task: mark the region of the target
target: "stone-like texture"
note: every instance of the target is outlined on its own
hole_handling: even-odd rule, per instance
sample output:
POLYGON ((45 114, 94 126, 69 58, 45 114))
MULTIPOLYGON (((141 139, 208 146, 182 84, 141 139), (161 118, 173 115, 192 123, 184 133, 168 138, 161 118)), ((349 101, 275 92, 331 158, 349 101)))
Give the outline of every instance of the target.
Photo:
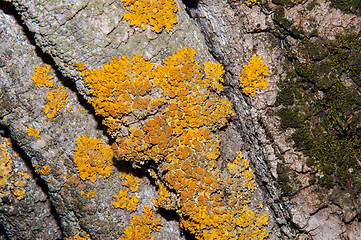
MULTIPOLYGON (((121 1, 92 0, 84 1, 36 1, 14 0, 7 3, 0 1, 0 5, 7 13, 1 13, 0 37, 0 86, 1 92, 0 111, 0 121, 9 131, 11 137, 27 155, 27 159, 17 160, 28 164, 49 165, 52 170, 49 174, 38 176, 47 187, 38 204, 28 202, 37 212, 40 206, 47 211, 44 229, 55 238, 74 236, 79 229, 84 229, 95 239, 116 239, 130 223, 132 213, 112 208, 112 195, 120 190, 121 181, 116 176, 126 168, 120 163, 112 168, 114 173, 107 179, 98 179, 96 183, 80 182, 77 187, 69 181, 70 177, 77 178, 76 168, 72 160, 75 139, 83 134, 108 141, 92 111, 83 98, 87 99, 89 92, 72 63, 83 62, 91 69, 98 68, 115 56, 141 54, 154 63, 159 63, 178 49, 187 46, 195 49, 197 61, 203 62, 214 59, 222 63, 225 69, 225 97, 233 102, 236 116, 232 118, 229 126, 221 131, 222 149, 221 161, 233 159, 236 151, 242 150, 256 175, 257 187, 254 196, 255 204, 263 202, 270 217, 269 225, 270 239, 294 239, 296 235, 289 222, 291 217, 294 224, 301 229, 296 239, 339 239, 343 237, 356 240, 360 235, 360 225, 355 218, 354 202, 345 203, 337 197, 340 193, 335 190, 330 197, 330 202, 321 201, 327 193, 317 193, 317 189, 308 186, 308 179, 304 176, 309 170, 305 165, 305 157, 293 150, 292 145, 287 139, 291 133, 279 131, 279 123, 271 108, 277 96, 277 83, 291 72, 293 67, 287 58, 287 51, 283 48, 284 42, 297 49, 299 38, 312 37, 316 28, 322 37, 331 38, 337 32, 347 27, 361 27, 360 18, 353 15, 347 15, 329 7, 325 1, 298 1, 284 10, 284 15, 280 19, 277 5, 247 7, 242 1, 200 1, 197 7, 188 9, 179 0, 178 23, 171 33, 154 34, 148 26, 145 31, 129 27, 127 21, 121 21, 125 9, 121 1), (39 88, 30 80, 36 65, 46 64, 53 64, 52 74, 57 76, 54 81, 56 86, 67 85, 69 104, 74 107, 68 112, 63 108, 52 122, 46 118, 43 109, 48 88, 39 88), (242 66, 248 62, 253 54, 259 55, 270 68, 269 87, 261 92, 256 99, 243 98, 238 79, 242 66), (287 203, 283 205, 277 184, 277 166, 279 154, 285 154, 285 163, 296 173, 297 185, 299 189, 287 203), (40 138, 27 137, 26 131, 31 125, 39 128, 40 138), (80 197, 80 186, 86 192, 96 189, 97 198, 80 197), (53 216, 49 216, 49 202, 54 206, 53 216), (88 108, 85 113, 77 110, 81 106, 88 108), (351 214, 342 214, 343 209, 351 209, 351 214), (17 22, 11 15, 19 16, 17 22), (308 7, 313 2, 314 8, 308 7)), ((171 218, 162 218, 163 227, 160 232, 153 234, 156 239, 184 239, 177 222, 171 218)), ((156 195, 156 190, 142 171, 142 183, 137 195, 140 201, 136 214, 141 212, 144 205, 152 205, 151 198, 156 195)), ((2 212, 1 223, 4 227, 5 235, 11 238, 18 237, 20 225, 7 224, 11 221, 7 210, 2 212)), ((37 225, 29 223, 27 239, 48 238, 36 231, 37 225)), ((41 192, 38 186, 34 184, 28 190, 41 192)))
MULTIPOLYGON (((52 208, 51 203, 47 197, 46 193, 36 182, 36 177, 32 171, 28 167, 25 162, 21 160, 19 153, 13 151, 10 145, 7 149, 8 154, 11 158, 9 162, 12 166, 12 175, 17 177, 18 174, 26 174, 29 176, 26 180, 22 188, 26 190, 25 194, 22 199, 18 200, 14 194, 9 194, 5 196, 2 196, 0 206, 0 220, 8 239, 29 239, 33 238, 40 239, 61 239, 62 233, 61 229, 52 208)), ((0 143, 3 143, 8 138, 0 137, 0 143)))
MULTIPOLYGON (((2 112, 1 122, 10 132, 12 137, 30 158, 32 164, 43 165, 48 164, 52 170, 49 174, 40 176, 48 187, 48 198, 53 203, 64 237, 72 237, 81 229, 86 230, 93 239, 114 239, 120 236, 125 227, 129 225, 131 214, 125 211, 114 209, 112 205, 112 195, 118 191, 121 184, 115 173, 107 179, 99 179, 93 184, 86 181, 76 184, 77 173, 72 159, 76 138, 84 134, 90 137, 100 137, 107 143, 106 138, 99 129, 99 124, 92 115, 78 111, 80 104, 87 107, 80 95, 76 96, 75 90, 87 98, 88 91, 72 63, 83 62, 90 68, 97 68, 110 61, 113 56, 141 54, 154 63, 159 63, 180 48, 185 46, 195 49, 197 60, 201 62, 212 60, 200 31, 186 13, 184 5, 179 1, 178 22, 171 33, 154 34, 149 27, 143 32, 128 26, 127 21, 120 21, 124 11, 121 2, 117 1, 64 1, 55 3, 47 1, 32 2, 28 1, 10 1, 16 11, 15 15, 21 16, 20 26, 12 26, 17 23, 7 23, 14 32, 4 32, 5 46, 14 43, 12 56, 7 59, 6 64, 2 69, 3 77, 1 82, 5 100, 1 104, 6 111, 2 112), (68 112, 63 108, 51 122, 43 113, 46 95, 49 89, 43 87, 40 91, 30 79, 36 64, 43 65, 43 61, 51 64, 55 67, 51 74, 61 77, 54 80, 56 86, 67 85, 69 104, 74 107, 68 112), (26 135, 26 129, 31 126, 39 128, 41 138, 35 139, 26 135), (21 26, 26 31, 44 59, 36 58, 34 48, 21 32, 21 26), (81 190, 88 192, 96 189, 97 196, 89 199, 79 194, 81 190), (71 80, 77 83, 75 89, 71 80)), ((242 150, 250 161, 263 158, 252 132, 252 122, 239 119, 221 135, 223 139, 230 139, 223 143, 222 154, 233 159, 236 151, 242 150), (245 133, 242 129, 248 129, 245 133)), ((257 187, 257 191, 254 195, 255 206, 264 201, 265 209, 270 215, 269 233, 276 239, 282 235, 277 223, 286 224, 286 220, 281 216, 273 217, 273 201, 265 201, 268 197, 266 189, 257 187)), ((170 239, 183 238, 178 225, 171 219, 163 220, 163 226, 160 232, 152 234, 157 239, 170 239)), ((137 196, 141 200, 136 214, 147 204, 152 205, 150 197, 155 197, 155 189, 145 177, 137 196)), ((257 181, 261 183, 266 181, 276 195, 277 189, 273 186, 274 181, 267 178, 268 167, 264 164, 259 166, 254 171, 263 172, 264 179, 257 181)), ((241 97, 235 107, 237 112, 248 111, 241 97)), ((116 173, 124 168, 119 164, 112 169, 116 173)), ((239 91, 235 96, 242 96, 239 91)))
MULTIPOLYGON (((258 94, 257 99, 246 99, 250 106, 243 107, 250 110, 238 112, 242 119, 253 119, 255 128, 251 128, 264 149, 264 155, 272 174, 277 178, 279 171, 277 164, 283 162, 287 173, 280 177, 287 175, 289 186, 282 186, 282 189, 290 190, 292 194, 289 198, 282 198, 292 217, 292 222, 302 230, 297 233, 297 239, 356 239, 360 238, 354 230, 361 227, 359 222, 354 218, 357 214, 356 207, 358 200, 346 200, 334 192, 325 192, 310 185, 311 180, 309 176, 311 169, 306 166, 307 157, 293 148, 293 143, 290 137, 294 130, 281 130, 278 116, 275 114, 278 108, 273 107, 277 94, 277 83, 286 78, 293 70, 293 65, 287 56, 290 52, 298 57, 302 39, 306 39, 320 47, 320 51, 311 56, 315 60, 324 58, 327 53, 327 49, 323 49, 319 39, 333 39, 336 34, 348 29, 358 32, 361 26, 361 17, 344 13, 337 9, 332 8, 327 1, 264 1, 260 4, 247 7, 242 1, 200 1, 198 8, 190 9, 190 14, 204 34, 208 47, 217 60, 224 64, 230 92, 234 93, 238 91, 239 87, 237 80, 243 65, 248 62, 253 53, 261 57, 269 65, 270 73, 266 79, 270 81, 267 89, 258 94), (280 7, 283 3, 287 7, 280 7), (265 135, 269 138, 261 137, 265 135), (287 49, 283 46, 287 45, 287 49)), ((231 94, 227 93, 232 102, 238 102, 231 94)), ((261 179, 262 173, 255 171, 261 179)), ((257 166, 257 161, 251 162, 257 166)), ((306 59, 298 59, 302 62, 306 59)), ((290 233, 288 237, 293 238, 290 233)))
MULTIPOLYGON (((133 213, 114 208, 112 204, 114 200, 113 194, 118 193, 122 183, 118 177, 119 173, 127 168, 118 163, 113 168, 113 173, 108 179, 99 179, 94 183, 80 180, 75 165, 72 160, 76 143, 75 139, 83 135, 101 138, 104 142, 108 141, 95 118, 91 109, 74 90, 74 85, 53 69, 50 75, 55 75, 54 81, 54 88, 65 84, 69 102, 66 107, 60 110, 53 119, 48 119, 44 113, 44 106, 47 102, 46 97, 51 88, 45 87, 38 88, 30 78, 35 71, 35 65, 45 65, 44 60, 37 56, 35 47, 30 44, 21 27, 12 16, 1 12, 0 19, 2 28, 1 35, 1 54, 6 57, 5 65, 0 70, 1 79, 0 84, 1 93, 0 110, 1 124, 9 130, 11 138, 17 143, 29 159, 21 160, 18 156, 14 161, 14 167, 20 170, 25 167, 25 161, 30 165, 49 166, 51 170, 49 174, 32 176, 41 179, 47 191, 43 193, 33 179, 29 184, 24 200, 11 202, 10 206, 2 203, 2 208, 1 220, 7 236, 11 239, 58 239, 75 236, 80 229, 86 230, 93 239, 116 239, 130 223, 133 213), (27 136, 27 129, 31 126, 38 129, 40 133, 40 138, 27 136), (96 189, 96 197, 90 198, 81 195, 81 191, 87 193, 96 189), (49 200, 53 206, 55 212, 50 215, 49 200), (59 227, 54 222, 54 215, 59 219, 59 227), (83 112, 82 107, 90 108, 83 112), (24 207, 30 214, 22 211, 24 207), (23 216, 26 220, 20 221, 23 216)), ((135 213, 140 215, 145 205, 152 205, 152 197, 156 196, 155 187, 151 185, 144 173, 140 173, 142 185, 136 194, 139 200, 138 209, 135 213)), ((153 235, 160 239, 181 239, 179 224, 171 219, 163 220, 163 228, 157 233, 153 235)))

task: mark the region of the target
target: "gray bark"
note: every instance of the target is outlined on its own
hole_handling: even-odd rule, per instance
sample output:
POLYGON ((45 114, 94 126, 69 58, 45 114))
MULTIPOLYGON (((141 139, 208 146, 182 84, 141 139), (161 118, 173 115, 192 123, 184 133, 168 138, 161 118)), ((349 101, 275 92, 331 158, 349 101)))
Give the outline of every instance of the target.
MULTIPOLYGON (((128 26, 128 22, 121 19, 125 10, 122 2, 109 0, 67 1, 36 1, 14 0, 9 2, 0 1, 0 123, 21 152, 20 156, 12 158, 13 168, 30 173, 30 180, 25 184, 26 193, 24 199, 19 201, 9 194, 9 200, 2 199, 0 219, 5 239, 59 239, 75 236, 80 229, 86 230, 93 239, 117 239, 130 223, 133 213, 113 208, 113 194, 118 192, 121 182, 118 178, 119 173, 130 167, 121 162, 112 169, 114 173, 108 179, 98 179, 95 183, 81 182, 76 186, 69 183, 69 178, 77 176, 76 166, 72 160, 76 144, 75 139, 83 135, 101 138, 105 143, 110 142, 91 106, 85 101, 89 98, 89 92, 78 72, 72 65, 77 62, 83 62, 91 69, 99 68, 116 56, 132 56, 137 52, 156 65, 182 47, 195 48, 197 62, 219 61, 226 71, 224 97, 232 102, 236 116, 232 117, 227 127, 221 130, 221 159, 226 161, 234 158, 235 152, 241 150, 249 161, 256 177, 256 190, 252 198, 256 204, 263 203, 270 218, 267 229, 270 235, 269 239, 304 239, 308 237, 315 239, 329 239, 341 233, 352 240, 359 232, 359 224, 356 219, 348 225, 331 215, 332 210, 320 206, 315 213, 308 204, 313 198, 301 191, 291 200, 296 203, 288 210, 289 202, 282 199, 277 181, 276 165, 279 161, 274 152, 282 152, 284 134, 274 130, 279 123, 274 116, 269 117, 266 112, 274 103, 277 93, 277 82, 286 77, 292 65, 283 46, 287 36, 290 44, 297 45, 298 38, 311 37, 312 29, 299 13, 306 8, 308 1, 286 9, 286 16, 293 17, 296 26, 306 29, 299 37, 294 30, 282 28, 274 19, 275 4, 270 3, 269 9, 257 5, 250 7, 239 1, 200 1, 196 8, 188 8, 181 1, 177 1, 179 9, 177 14, 178 22, 170 33, 155 34, 148 26, 144 32, 128 26), (30 78, 34 73, 35 65, 51 64, 54 86, 65 86, 72 109, 69 113, 65 109, 52 121, 48 120, 43 111, 48 90, 37 87, 30 78), (243 65, 247 64, 253 54, 261 56, 270 69, 270 86, 255 99, 243 96, 238 80, 243 65), (36 174, 32 165, 49 165, 51 172, 46 175, 36 174), (40 138, 29 137, 26 132, 32 125, 40 130, 40 138), (80 195, 80 190, 87 192, 96 190, 96 198, 88 198, 80 195), (266 131, 271 132, 277 143, 272 145, 266 136, 266 131), (327 222, 330 228, 323 228, 313 222, 320 220, 327 222), (303 201, 307 197, 308 210, 301 210, 303 201), (335 224, 344 224, 333 231, 328 230, 335 224), (80 107, 86 107, 86 112, 76 111, 80 107), (324 214, 312 219, 319 211, 324 214), (298 213, 297 218, 292 218, 289 211, 293 216, 298 213), (294 229, 294 224, 303 226, 294 229), (324 231, 313 231, 318 228, 324 231)), ((359 17, 345 14, 333 9, 323 1, 319 1, 321 7, 309 11, 315 15, 321 37, 333 37, 337 31, 327 23, 339 18, 338 27, 361 26, 359 17)), ((176 218, 156 213, 162 220, 163 226, 160 231, 152 234, 155 239, 187 239, 176 218)), ((152 197, 156 197, 156 189, 144 169, 139 172, 142 179, 141 186, 137 194, 140 200, 136 214, 140 215, 144 205, 152 205, 152 197)), ((291 149, 292 145, 286 143, 284 148, 291 149)), ((301 155, 296 161, 304 161, 301 155)))

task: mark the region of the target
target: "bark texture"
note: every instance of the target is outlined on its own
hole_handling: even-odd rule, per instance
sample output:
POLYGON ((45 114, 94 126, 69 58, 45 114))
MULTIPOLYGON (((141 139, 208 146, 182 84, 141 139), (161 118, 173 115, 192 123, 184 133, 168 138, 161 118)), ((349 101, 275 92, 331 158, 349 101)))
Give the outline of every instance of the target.
MULTIPOLYGON (((94 239, 117 239, 130 224, 133 212, 113 208, 113 194, 118 192, 123 182, 118 178, 119 173, 130 170, 141 179, 140 187, 136 194, 139 200, 138 209, 135 214, 140 215, 145 205, 153 206, 152 199, 156 197, 157 190, 146 169, 134 170, 127 162, 118 161, 112 168, 113 172, 108 179, 99 179, 94 183, 80 180, 73 158, 77 139, 83 135, 100 138, 105 144, 110 142, 100 121, 87 101, 90 96, 89 90, 73 64, 83 61, 89 69, 96 69, 111 61, 112 57, 142 55, 153 63, 158 64, 182 47, 194 48, 198 62, 219 61, 226 71, 223 97, 231 101, 236 114, 219 133, 221 137, 221 149, 220 166, 235 158, 236 151, 242 150, 255 173, 256 189, 252 196, 255 205, 264 204, 264 212, 269 213, 269 239, 357 239, 361 234, 357 208, 354 202, 346 205, 338 204, 343 195, 334 189, 332 201, 322 204, 314 204, 314 187, 304 183, 291 197, 282 198, 278 182, 277 164, 282 162, 279 156, 283 156, 287 163, 299 176, 300 181, 307 182, 305 166, 306 156, 296 151, 286 139, 292 133, 279 130, 280 120, 272 113, 278 90, 277 83, 286 77, 293 67, 284 44, 296 49, 301 39, 314 37, 315 29, 322 38, 331 38, 345 28, 361 28, 361 18, 353 14, 346 14, 333 8, 323 0, 311 1, 294 1, 285 7, 283 19, 292 19, 291 25, 276 16, 279 6, 273 3, 248 6, 242 1, 218 1, 204 0, 193 4, 177 1, 178 9, 177 15, 178 22, 170 33, 164 31, 159 34, 152 32, 149 26, 143 31, 130 26, 127 21, 122 20, 125 10, 122 1, 94 0, 32 1, 22 0, 0 1, 0 120, 2 135, 0 142, 7 138, 12 140, 12 148, 8 147, 13 171, 12 176, 16 180, 21 172, 27 173, 29 178, 23 187, 26 191, 24 197, 19 201, 14 194, 3 195, 0 205, 1 239, 63 239, 73 237, 81 230, 85 230, 94 239), (49 88, 36 86, 30 78, 34 73, 36 65, 46 65, 52 65, 51 73, 55 87, 65 87, 71 109, 62 109, 56 117, 49 120, 43 112, 49 88), (243 65, 247 64, 254 54, 261 57, 269 67, 269 87, 253 99, 243 96, 238 80, 243 65), (30 127, 37 128, 41 134, 39 138, 28 136, 27 131, 30 127), (39 174, 36 166, 48 166, 52 170, 47 174, 39 174), (87 197, 80 192, 87 193, 96 190, 96 197, 87 197), (346 220, 342 212, 346 208, 351 215, 346 220), (312 2, 316 7, 308 9, 312 2)), ((165 212, 157 212, 157 217, 161 218, 163 226, 160 231, 152 234, 155 239, 194 239, 179 226, 178 216, 165 212)))

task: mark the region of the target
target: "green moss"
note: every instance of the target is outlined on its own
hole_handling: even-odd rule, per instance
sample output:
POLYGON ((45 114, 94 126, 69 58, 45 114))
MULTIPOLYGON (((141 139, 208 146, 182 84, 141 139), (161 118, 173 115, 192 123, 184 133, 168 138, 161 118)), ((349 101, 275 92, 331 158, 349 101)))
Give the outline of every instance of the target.
POLYGON ((293 128, 298 128, 302 126, 302 119, 300 118, 298 113, 299 113, 298 109, 295 109, 283 108, 278 111, 277 110, 277 115, 281 117, 281 127, 282 129, 293 128))
POLYGON ((284 28, 286 29, 290 29, 293 24, 293 21, 291 21, 286 18, 285 17, 284 7, 278 7, 275 11, 273 16, 273 20, 278 24, 284 28))
POLYGON ((278 182, 280 186, 283 193, 283 194, 287 195, 291 193, 292 193, 293 189, 290 184, 289 173, 290 170, 289 169, 284 163, 278 163, 277 166, 278 182))
POLYGON ((328 42, 331 54, 331 65, 335 68, 344 73, 348 74, 355 83, 359 86, 361 86, 361 53, 360 55, 361 49, 361 33, 346 33, 342 34, 338 34, 334 40, 328 42))
POLYGON ((361 8, 361 0, 327 0, 332 3, 330 5, 341 10, 347 13, 359 13, 361 8))
POLYGON ((295 148, 305 153, 309 158, 306 165, 325 175, 316 182, 325 187, 331 187, 336 184, 344 188, 356 188, 361 191, 361 168, 357 163, 354 156, 359 156, 359 151, 361 144, 361 96, 355 89, 355 85, 345 86, 345 79, 352 79, 355 84, 360 86, 361 78, 361 47, 360 34, 352 34, 344 33, 336 36, 335 40, 329 41, 317 41, 302 40, 300 50, 297 55, 290 56, 294 63, 296 76, 287 79, 280 86, 280 91, 276 103, 278 105, 283 104, 284 108, 276 112, 281 118, 281 127, 286 128, 291 127, 297 129, 292 135, 295 148), (317 45, 323 46, 321 50, 317 45))
POLYGON ((306 8, 308 11, 309 11, 313 10, 316 5, 319 5, 316 0, 314 0, 308 4, 306 8))
POLYGON ((309 179, 308 183, 311 185, 315 184, 316 182, 316 178, 314 174, 312 174, 309 179))
POLYGON ((321 177, 320 177, 318 181, 318 185, 319 183, 320 185, 325 187, 330 188, 332 187, 334 183, 332 177, 329 175, 325 175, 321 177))
POLYGON ((315 61, 319 61, 325 58, 328 54, 328 50, 324 45, 323 47, 322 41, 318 40, 318 39, 312 42, 312 41, 305 39, 307 40, 303 40, 302 42, 305 47, 310 58, 315 61))
POLYGON ((314 167, 315 163, 315 159, 310 157, 310 158, 307 159, 306 162, 307 167, 311 168, 314 167))
POLYGON ((312 76, 314 76, 314 72, 313 65, 308 63, 301 63, 300 61, 296 60, 294 62, 295 69, 296 71, 301 77, 308 78, 312 76))
POLYGON ((272 0, 272 3, 283 6, 287 7, 291 7, 296 5, 297 3, 297 1, 289 0, 272 0))
POLYGON ((294 91, 291 84, 283 84, 280 86, 280 90, 277 96, 276 100, 275 105, 278 106, 282 104, 285 106, 286 106, 294 104, 294 91))

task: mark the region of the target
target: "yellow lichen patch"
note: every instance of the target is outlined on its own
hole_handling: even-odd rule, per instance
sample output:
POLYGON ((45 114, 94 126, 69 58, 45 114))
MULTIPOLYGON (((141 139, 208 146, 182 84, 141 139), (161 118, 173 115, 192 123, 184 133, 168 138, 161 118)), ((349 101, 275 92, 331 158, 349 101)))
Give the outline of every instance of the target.
POLYGON ((70 238, 66 238, 66 240, 91 240, 91 238, 89 234, 85 231, 84 230, 80 230, 75 237, 70 238))
POLYGON ((0 196, 3 195, 5 195, 9 193, 10 177, 11 177, 12 167, 9 161, 11 159, 6 148, 8 143, 4 142, 1 144, 0 145, 0 190, 1 188, 0 196))
POLYGON ((158 183, 156 184, 160 187, 159 188, 157 192, 157 198, 154 200, 153 198, 153 203, 156 208, 163 208, 167 210, 176 210, 176 206, 174 201, 172 201, 171 194, 163 184, 158 183))
POLYGON ((160 0, 156 1, 152 0, 122 0, 128 12, 124 14, 124 19, 129 20, 131 26, 141 27, 144 31, 148 23, 151 27, 152 26, 151 30, 159 34, 164 28, 169 33, 173 28, 174 24, 178 23, 177 18, 174 16, 178 9, 175 0, 160 0))
POLYGON ((81 62, 76 62, 78 63, 74 63, 73 65, 77 71, 85 71, 86 69, 86 68, 85 64, 81 62))
POLYGON ((72 110, 73 106, 69 105, 71 106, 67 106, 69 107, 65 110, 68 112, 70 112, 72 110))
POLYGON ((137 208, 137 204, 139 201, 136 195, 129 195, 128 193, 129 189, 125 189, 127 190, 121 190, 120 189, 119 194, 114 194, 113 197, 117 199, 116 200, 113 204, 114 208, 117 208, 126 209, 129 211, 135 211, 137 208))
POLYGON ((66 90, 62 87, 61 88, 57 88, 54 90, 48 93, 47 99, 48 101, 44 108, 44 111, 48 118, 52 118, 55 117, 55 114, 68 103, 66 90))
POLYGON ((224 72, 222 65, 219 63, 218 62, 214 64, 210 62, 206 62, 202 65, 204 65, 204 71, 207 78, 208 79, 209 79, 211 87, 218 92, 218 93, 223 91, 223 87, 221 83, 223 82, 223 80, 222 76, 224 72))
POLYGON ((11 158, 8 152, 7 147, 11 147, 11 143, 8 139, 4 139, 6 140, 0 145, 0 200, 2 196, 6 196, 10 194, 10 192, 19 200, 23 199, 25 195, 26 191, 24 187, 30 175, 22 171, 17 172, 19 173, 14 173, 10 162, 11 158))
MULTIPOLYGON (((158 195, 154 203, 157 208, 174 209, 178 212, 182 226, 191 232, 198 239, 263 239, 266 233, 261 223, 259 215, 248 207, 254 186, 253 172, 249 171, 247 162, 240 156, 222 172, 216 167, 220 152, 220 137, 214 132, 226 125, 228 120, 234 113, 230 102, 220 97, 223 69, 219 64, 205 63, 204 69, 194 60, 195 54, 193 49, 183 48, 164 60, 162 65, 155 67, 138 54, 131 59, 125 57, 115 58, 101 69, 84 71, 85 81, 94 97, 90 101, 98 115, 104 116, 106 125, 117 142, 111 146, 118 157, 130 162, 136 167, 140 167, 149 160, 157 164, 159 172, 150 171, 158 187, 158 195), (247 224, 241 223, 243 217, 247 224)), ((126 208, 129 201, 128 190, 122 190, 115 196, 118 200, 112 205, 126 208)))
POLYGON ((154 205, 157 209, 159 208, 163 208, 167 210, 176 210, 176 205, 174 199, 172 199, 171 194, 167 189, 163 182, 159 180, 159 178, 155 172, 154 170, 150 169, 149 172, 151 176, 156 182, 156 184, 159 188, 157 192, 157 198, 155 199, 153 198, 152 200, 154 205))
POLYGON ((30 176, 26 172, 22 171, 20 171, 12 178, 17 180, 12 180, 13 184, 12 189, 12 191, 15 197, 19 200, 23 199, 25 195, 26 191, 24 187, 25 183, 26 185, 27 180, 30 176))
POLYGON ((140 179, 132 174, 127 172, 122 172, 119 176, 120 179, 124 178, 127 180, 122 183, 123 186, 129 187, 129 190, 134 193, 135 192, 138 190, 140 183, 140 179))
POLYGON ((261 56, 257 58, 255 55, 253 55, 249 64, 244 66, 241 72, 240 79, 242 90, 246 95, 250 95, 254 97, 256 96, 256 89, 263 89, 267 88, 268 84, 262 75, 268 75, 269 70, 268 69, 268 65, 267 65, 262 62, 262 58, 261 56))
POLYGON ((124 233, 127 236, 119 238, 119 240, 131 240, 135 239, 140 240, 153 240, 154 238, 151 234, 152 232, 159 231, 162 225, 161 220, 161 219, 156 217, 155 213, 152 211, 151 207, 147 205, 148 206, 145 206, 140 218, 139 219, 138 215, 134 214, 131 222, 131 225, 126 228, 125 229, 124 233))
POLYGON ((37 165, 33 164, 33 166, 35 170, 35 172, 39 174, 46 175, 50 173, 51 169, 48 165, 41 167, 37 165))
POLYGON ((150 86, 149 79, 152 75, 152 70, 154 65, 145 60, 142 56, 136 54, 133 58, 129 59, 128 57, 114 58, 109 64, 105 64, 102 69, 94 70, 88 70, 81 73, 85 76, 84 80, 94 97, 89 101, 94 107, 97 114, 102 116, 106 119, 103 122, 106 126, 114 130, 119 129, 118 125, 122 123, 122 117, 131 113, 140 116, 146 116, 149 112, 153 112, 157 109, 152 104, 152 100, 148 106, 144 105, 143 97, 139 88, 139 85, 143 86, 143 90, 147 92, 151 89, 150 86), (141 104, 143 110, 136 109, 129 107, 137 100, 140 106, 141 104))
POLYGON ((50 65, 46 65, 45 67, 35 66, 35 70, 36 69, 34 74, 31 78, 31 80, 33 80, 38 87, 46 86, 49 87, 53 87, 53 82, 49 82, 49 80, 53 79, 54 77, 48 74, 51 67, 50 65))
POLYGON ((78 112, 85 113, 86 112, 84 108, 80 106, 78 108, 78 112))
POLYGON ((37 128, 34 129, 33 127, 29 127, 27 131, 28 136, 32 136, 39 137, 39 132, 37 128))
POLYGON ((113 164, 113 153, 110 146, 102 143, 101 139, 94 138, 90 138, 84 135, 80 136, 82 137, 76 139, 77 145, 75 149, 74 161, 77 165, 78 172, 81 179, 84 180, 88 179, 92 182, 95 182, 97 174, 101 177, 106 178, 110 175, 111 171, 112 171, 110 166, 113 164))
POLYGON ((92 198, 98 196, 96 194, 96 190, 95 190, 88 192, 86 195, 87 198, 90 198, 88 197, 92 198))
POLYGON ((257 2, 257 0, 246 0, 244 1, 247 6, 252 6, 256 4, 257 2))

